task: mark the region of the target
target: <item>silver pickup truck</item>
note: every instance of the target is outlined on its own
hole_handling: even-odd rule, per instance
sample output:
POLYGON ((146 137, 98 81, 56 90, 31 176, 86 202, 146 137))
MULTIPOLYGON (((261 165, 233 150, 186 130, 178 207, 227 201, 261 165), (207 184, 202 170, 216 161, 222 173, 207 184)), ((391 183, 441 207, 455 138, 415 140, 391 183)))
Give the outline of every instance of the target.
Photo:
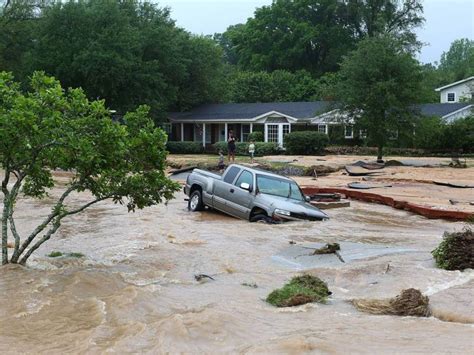
POLYGON ((252 222, 261 221, 308 220, 321 220, 329 218, 325 213, 308 203, 308 199, 302 192, 297 183, 290 179, 276 174, 235 164, 228 167, 222 176, 204 170, 196 169, 188 176, 184 189, 185 194, 189 196, 188 205, 189 211, 201 211, 207 206, 236 217, 248 220, 252 222))

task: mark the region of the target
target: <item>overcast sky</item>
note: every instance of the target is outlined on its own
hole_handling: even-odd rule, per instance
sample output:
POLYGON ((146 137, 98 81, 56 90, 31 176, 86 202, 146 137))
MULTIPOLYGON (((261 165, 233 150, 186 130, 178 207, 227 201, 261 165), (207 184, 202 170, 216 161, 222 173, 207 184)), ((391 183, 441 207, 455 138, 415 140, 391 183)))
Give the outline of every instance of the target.
MULTIPOLYGON (((425 45, 420 55, 420 60, 424 63, 438 61, 443 51, 447 51, 452 41, 461 38, 466 38, 474 39, 474 0, 424 0, 424 14, 426 21, 423 27, 418 30, 418 37, 425 45)), ((256 7, 271 4, 272 0, 158 0, 159 5, 171 7, 172 13, 171 17, 176 21, 178 25, 193 33, 200 34, 211 34, 225 31, 229 25, 245 22, 247 18, 252 16, 256 7)))

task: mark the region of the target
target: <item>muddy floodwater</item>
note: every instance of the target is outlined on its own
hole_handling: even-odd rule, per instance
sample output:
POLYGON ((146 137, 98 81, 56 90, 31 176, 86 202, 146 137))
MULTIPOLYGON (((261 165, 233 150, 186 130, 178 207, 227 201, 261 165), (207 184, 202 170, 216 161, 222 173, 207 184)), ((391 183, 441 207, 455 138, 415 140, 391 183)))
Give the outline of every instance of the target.
MULTIPOLYGON (((425 218, 388 207, 351 201, 351 207, 329 210, 330 220, 323 222, 296 222, 278 225, 252 224, 214 212, 189 213, 182 193, 178 193, 175 199, 166 204, 129 214, 122 206, 107 202, 67 220, 58 234, 38 251, 26 267, 8 266, 0 269, 0 342, 3 353, 73 353, 134 352, 157 353, 175 352, 300 353, 470 353, 474 345, 474 271, 443 271, 435 268, 430 252, 438 245, 444 232, 461 229, 463 224, 425 218), (429 295, 434 317, 424 318, 368 315, 357 311, 347 301, 353 298, 391 298, 408 287, 414 287, 429 295), (332 295, 327 304, 311 304, 285 309, 274 308, 263 300, 270 292, 304 270, 328 282, 332 295), (290 248, 310 245, 336 241, 344 245, 366 245, 372 252, 364 257, 362 248, 351 262, 314 263, 306 270, 304 263, 290 262, 298 257, 290 248), (84 253, 84 258, 50 258, 45 255, 53 251, 84 253), (195 281, 194 274, 208 274, 216 280, 195 281), (393 251, 374 255, 371 245, 393 251)), ((18 205, 18 224, 23 232, 30 230, 38 219, 47 213, 50 200, 41 201, 21 200, 18 205)), ((75 195, 75 201, 86 200, 87 195, 75 195)))

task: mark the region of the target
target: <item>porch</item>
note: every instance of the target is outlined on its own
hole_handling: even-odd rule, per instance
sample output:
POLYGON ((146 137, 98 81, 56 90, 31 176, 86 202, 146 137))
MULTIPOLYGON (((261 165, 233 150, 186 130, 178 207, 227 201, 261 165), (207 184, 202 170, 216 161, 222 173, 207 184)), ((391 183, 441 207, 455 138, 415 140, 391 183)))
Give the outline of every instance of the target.
POLYGON ((248 142, 250 133, 259 131, 263 133, 265 142, 274 142, 283 147, 283 141, 284 135, 291 132, 292 124, 285 119, 271 119, 264 123, 247 123, 243 122, 235 123, 211 123, 199 122, 187 123, 183 122, 177 123, 172 123, 170 140, 177 141, 187 141, 202 142, 203 146, 210 145, 219 142, 225 142, 230 131, 232 131, 238 142, 248 142))

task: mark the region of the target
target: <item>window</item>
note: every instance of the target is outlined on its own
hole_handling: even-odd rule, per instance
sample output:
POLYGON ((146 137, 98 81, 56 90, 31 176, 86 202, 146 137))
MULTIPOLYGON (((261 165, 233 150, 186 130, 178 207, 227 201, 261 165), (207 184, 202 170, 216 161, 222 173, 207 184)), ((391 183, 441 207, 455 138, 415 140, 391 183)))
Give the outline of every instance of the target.
POLYGON ((239 186, 243 183, 245 183, 249 184, 251 190, 252 190, 253 182, 253 177, 252 173, 249 172, 244 170, 240 175, 235 184, 236 186, 241 187, 239 186))
POLYGON ((301 201, 304 199, 298 186, 294 182, 290 181, 262 175, 257 175, 257 187, 259 193, 266 194, 283 197, 285 198, 289 198, 301 201))
POLYGON ((455 102, 455 93, 447 93, 447 101, 450 102, 455 102))
POLYGON ((363 139, 367 138, 367 130, 365 129, 361 129, 359 132, 359 137, 363 139))
POLYGON ((318 127, 318 132, 326 134, 328 133, 327 130, 327 125, 323 124, 319 124, 318 127))
POLYGON ((267 126, 268 134, 268 142, 273 142, 278 143, 279 129, 279 127, 280 126, 271 124, 267 126))
POLYGON ((242 124, 242 140, 243 142, 247 142, 248 141, 248 137, 250 133, 250 124, 242 124))
POLYGON ((345 134, 345 138, 348 139, 354 138, 353 137, 353 129, 352 125, 348 125, 346 126, 345 127, 345 131, 344 129, 345 134))
POLYGON ((388 135, 389 139, 392 140, 397 140, 399 136, 399 134, 398 130, 389 130, 388 135))
POLYGON ((286 134, 290 133, 290 125, 286 125, 286 124, 282 126, 283 130, 283 138, 286 134))
POLYGON ((232 183, 239 172, 240 170, 240 168, 233 166, 235 167, 231 167, 225 175, 224 178, 224 182, 231 184, 232 183))

